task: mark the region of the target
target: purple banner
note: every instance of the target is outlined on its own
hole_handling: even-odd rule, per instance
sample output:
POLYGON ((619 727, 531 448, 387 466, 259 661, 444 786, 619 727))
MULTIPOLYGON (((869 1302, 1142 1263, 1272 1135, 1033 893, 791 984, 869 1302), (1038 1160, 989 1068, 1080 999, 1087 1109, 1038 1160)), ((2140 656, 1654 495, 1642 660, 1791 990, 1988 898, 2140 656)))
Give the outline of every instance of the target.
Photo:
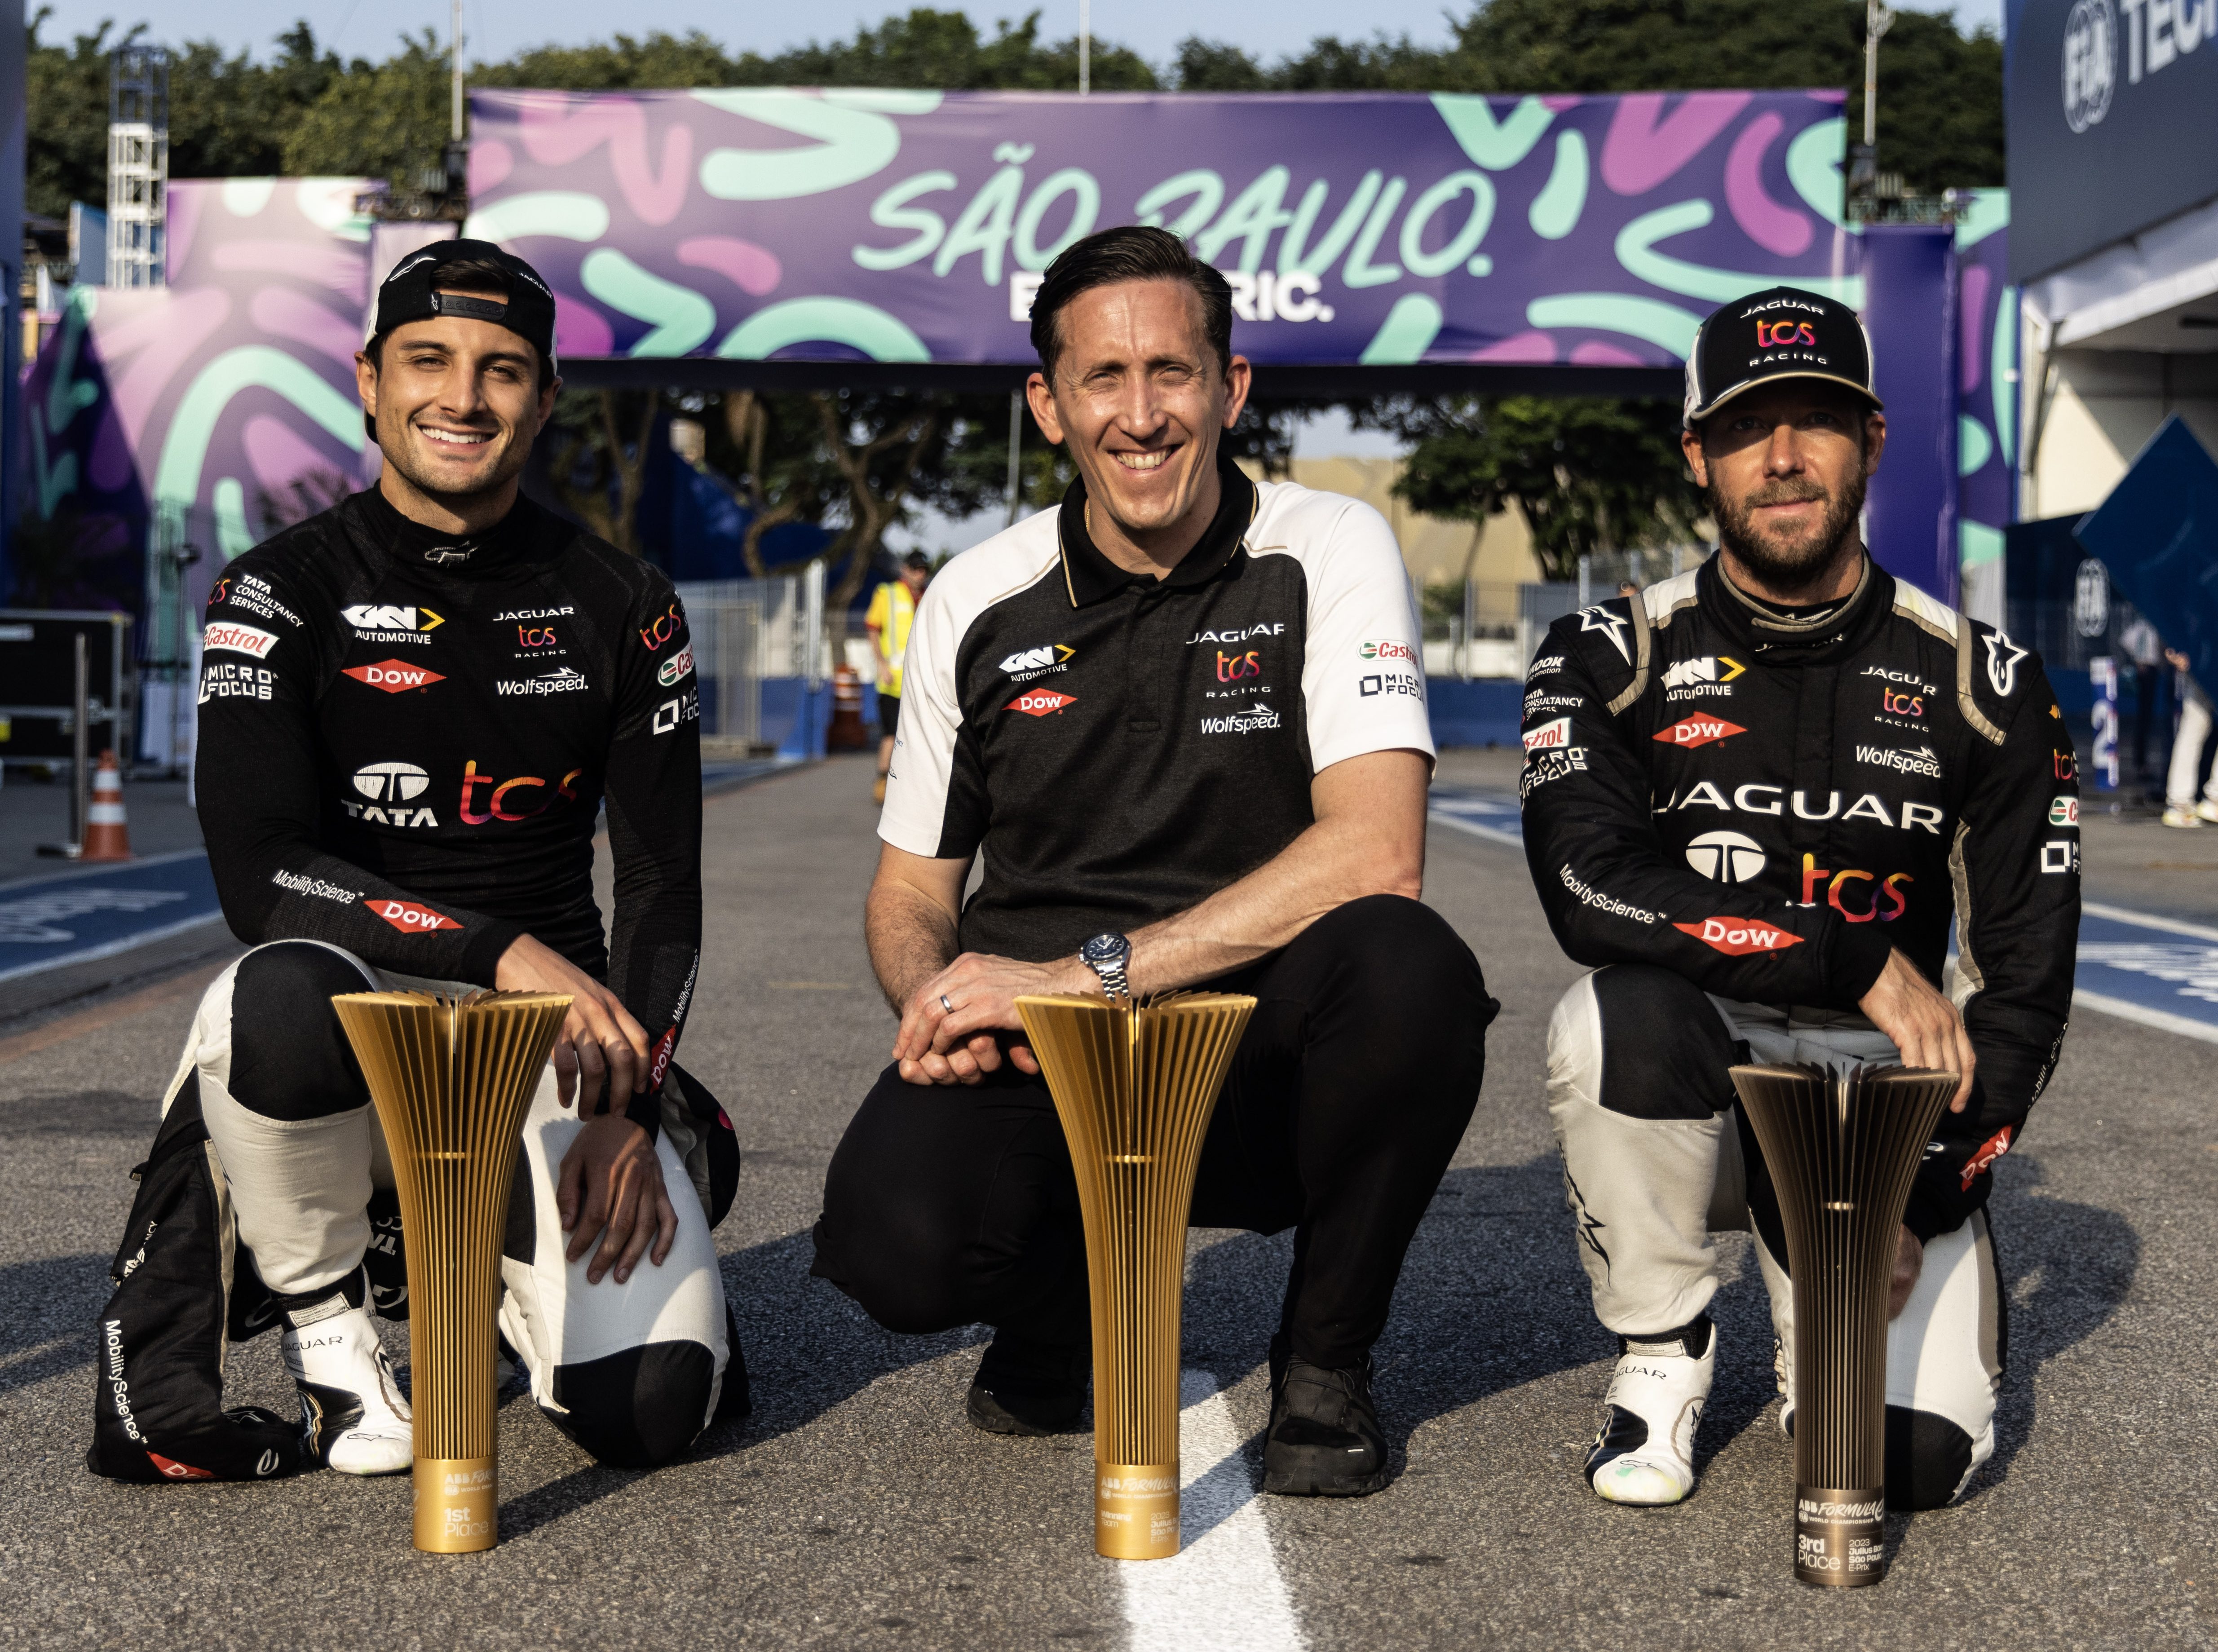
POLYGON ((1677 365, 1701 316, 1726 300, 1783 280, 1861 300, 1841 213, 1842 95, 1830 90, 1540 97, 1403 95, 1097 96, 748 90, 605 93, 482 91, 474 95, 470 233, 528 257, 556 288, 566 356, 1020 363, 1031 359, 1025 321, 1038 272, 1071 240, 1092 229, 1134 221, 1169 226, 1236 282, 1236 346, 1261 363, 1677 365))
POLYGON ((2004 619, 2004 527, 2017 519, 2017 358, 2018 317, 2017 288, 2006 279, 2010 201, 2007 189, 1975 190, 1955 229, 1959 296, 1958 407, 1959 532, 1963 606, 1973 616, 2000 625, 2004 619))

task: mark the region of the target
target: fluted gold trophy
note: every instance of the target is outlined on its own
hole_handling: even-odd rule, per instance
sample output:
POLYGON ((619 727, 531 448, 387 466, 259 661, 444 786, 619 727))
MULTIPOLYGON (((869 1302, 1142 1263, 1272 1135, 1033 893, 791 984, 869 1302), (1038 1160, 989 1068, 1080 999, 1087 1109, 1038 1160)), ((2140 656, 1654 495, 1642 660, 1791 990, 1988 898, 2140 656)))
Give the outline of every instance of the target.
POLYGON ((1907 1195, 1935 1125, 1961 1080, 1955 1073, 1894 1067, 1775 1065, 1735 1067, 1731 1076, 1763 1153, 1777 1194, 1786 1236, 1793 1293, 1796 1481, 1796 1576, 1806 1584, 1847 1587, 1876 1584, 1884 1577, 1885 1422, 1888 1287, 1907 1195))
POLYGON ((501 1247, 524 1120, 572 1000, 566 994, 480 992, 455 998, 409 991, 341 994, 331 1000, 367 1080, 389 1150, 401 1213, 410 1303, 415 1547, 431 1553, 486 1550, 498 1544, 496 1330, 501 1247))
POLYGON ((1141 1005, 1087 994, 1019 997, 1017 1006, 1057 1109, 1074 1162, 1087 1244, 1094 1367, 1096 1552, 1111 1558, 1166 1558, 1180 1550, 1179 1388, 1181 1309, 1187 1219, 1201 1147, 1233 1053, 1256 1001, 1247 995, 1188 993, 1141 1005))

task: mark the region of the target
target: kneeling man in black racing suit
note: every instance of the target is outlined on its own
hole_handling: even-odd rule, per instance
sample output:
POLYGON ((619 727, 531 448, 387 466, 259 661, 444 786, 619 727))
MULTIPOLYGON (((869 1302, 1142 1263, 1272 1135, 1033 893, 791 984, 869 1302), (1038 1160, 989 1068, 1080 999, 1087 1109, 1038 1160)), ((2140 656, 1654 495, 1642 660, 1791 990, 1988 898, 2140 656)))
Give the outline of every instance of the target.
POLYGON ((1715 1366, 1713 1228, 1750 1227, 1772 1306, 1784 1427, 1793 1432, 1791 1298, 1777 1200, 1726 1073, 1737 1061, 1904 1062, 1963 1074, 1910 1194, 1893 1282, 1887 1360, 1887 1488, 1897 1507, 1945 1505, 1991 1454, 2004 1309, 1985 1211, 1992 1163, 2013 1145, 2055 1061, 2069 1005, 2079 900, 2076 764, 2038 659, 1888 575, 1865 553, 1858 516, 1886 436, 1861 325, 1843 306, 1783 288, 1727 304, 1706 322, 1689 362, 1683 448, 1719 527, 1720 551, 1694 572, 1558 621, 1531 666, 1525 710, 1524 832, 1530 867, 1556 936, 1571 957, 1596 968, 1559 1002, 1549 1030, 1548 1104, 1564 1158, 1567 1194, 1599 1319, 1620 1338, 1620 1357, 1585 1473, 1599 1495, 1620 1503, 1670 1504, 1693 1489, 1693 1438, 1715 1366), (1960 944, 1955 1004, 1939 991, 1953 913, 1960 944))
POLYGON ((574 1003, 529 1117, 504 1240, 501 1329, 546 1416, 603 1461, 641 1467, 671 1457, 744 1392, 709 1233, 737 1175, 729 1122, 672 1060, 694 988, 701 927, 698 703, 683 613, 661 573, 518 496, 518 474, 554 399, 554 302, 530 267, 486 244, 459 240, 411 253, 380 288, 375 331, 359 360, 362 396, 385 464, 380 482, 239 558, 210 598, 201 688, 198 807, 226 918, 254 948, 219 977, 201 1004, 149 1167, 206 1135, 236 1228, 237 1260, 191 1267, 175 1253, 135 1259, 177 1286, 170 1300, 111 1304, 107 1361, 122 1372, 100 1415, 94 1466, 123 1479, 268 1474, 288 1453, 239 1454, 205 1395, 220 1385, 220 1340, 204 1336, 190 1370, 178 1330, 192 1301, 246 1291, 284 1324, 282 1353, 302 1400, 307 1461, 365 1476, 410 1467, 411 1420, 367 1310, 402 1317, 390 1160, 359 1068, 329 999, 362 990, 509 988, 570 993, 574 1003), (596 813, 605 800, 614 866, 614 924, 605 944, 592 881, 596 813))

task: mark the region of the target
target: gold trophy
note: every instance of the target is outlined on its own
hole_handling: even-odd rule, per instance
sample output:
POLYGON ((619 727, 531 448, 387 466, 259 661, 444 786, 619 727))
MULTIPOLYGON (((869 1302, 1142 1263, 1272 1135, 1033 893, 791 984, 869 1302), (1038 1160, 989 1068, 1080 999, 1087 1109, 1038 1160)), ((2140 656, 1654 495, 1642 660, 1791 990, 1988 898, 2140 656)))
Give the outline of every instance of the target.
POLYGON ((1121 1560, 1168 1557, 1180 1550, 1179 1390, 1181 1309, 1188 1215, 1201 1147, 1232 1055, 1256 1000, 1246 995, 1193 993, 1166 997, 1143 1005, 1090 995, 1020 996, 1016 1005, 1057 1109, 1073 1159, 1086 1236, 1094 1364, 1096 1552, 1121 1560))
POLYGON ((524 1121, 572 1000, 563 994, 480 992, 455 998, 411 991, 337 995, 331 1001, 366 1078, 390 1154, 401 1214, 411 1311, 416 1548, 431 1553, 488 1550, 498 1543, 496 1330, 501 1247, 524 1121))
POLYGON ((1785 1228, 1793 1293, 1796 1482, 1796 1576, 1805 1583, 1842 1588, 1875 1584, 1884 1579, 1885 1417, 1888 1289, 1906 1197, 1934 1127, 1961 1080, 1955 1073, 1866 1066, 1767 1065, 1735 1067, 1731 1076, 1770 1170, 1785 1228))

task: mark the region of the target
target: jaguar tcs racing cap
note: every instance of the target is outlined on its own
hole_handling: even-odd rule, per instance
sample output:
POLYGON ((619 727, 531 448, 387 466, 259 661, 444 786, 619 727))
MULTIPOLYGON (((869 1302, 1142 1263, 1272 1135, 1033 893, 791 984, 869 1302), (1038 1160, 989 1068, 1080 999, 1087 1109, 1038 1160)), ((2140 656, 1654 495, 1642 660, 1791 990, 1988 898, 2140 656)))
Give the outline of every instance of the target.
MULTIPOLYGON (((455 238, 430 244, 403 257, 385 279, 378 292, 371 335, 382 336, 407 323, 449 316, 489 321, 510 330, 537 348, 552 374, 555 366, 555 304, 550 289, 530 264, 487 241, 455 238), (504 272, 505 300, 462 293, 439 291, 442 269, 463 260, 491 265, 504 272)), ((486 277, 474 271, 463 279, 471 286, 488 285, 486 277)))
POLYGON ((1872 355, 1868 337, 1856 312, 1839 302, 1803 289, 1783 285, 1730 301, 1713 312, 1701 325, 1687 361, 1683 424, 1689 430, 1730 399, 1762 385, 1790 377, 1816 379, 1843 385, 1868 400, 1874 411, 1884 411, 1874 387, 1872 355))

